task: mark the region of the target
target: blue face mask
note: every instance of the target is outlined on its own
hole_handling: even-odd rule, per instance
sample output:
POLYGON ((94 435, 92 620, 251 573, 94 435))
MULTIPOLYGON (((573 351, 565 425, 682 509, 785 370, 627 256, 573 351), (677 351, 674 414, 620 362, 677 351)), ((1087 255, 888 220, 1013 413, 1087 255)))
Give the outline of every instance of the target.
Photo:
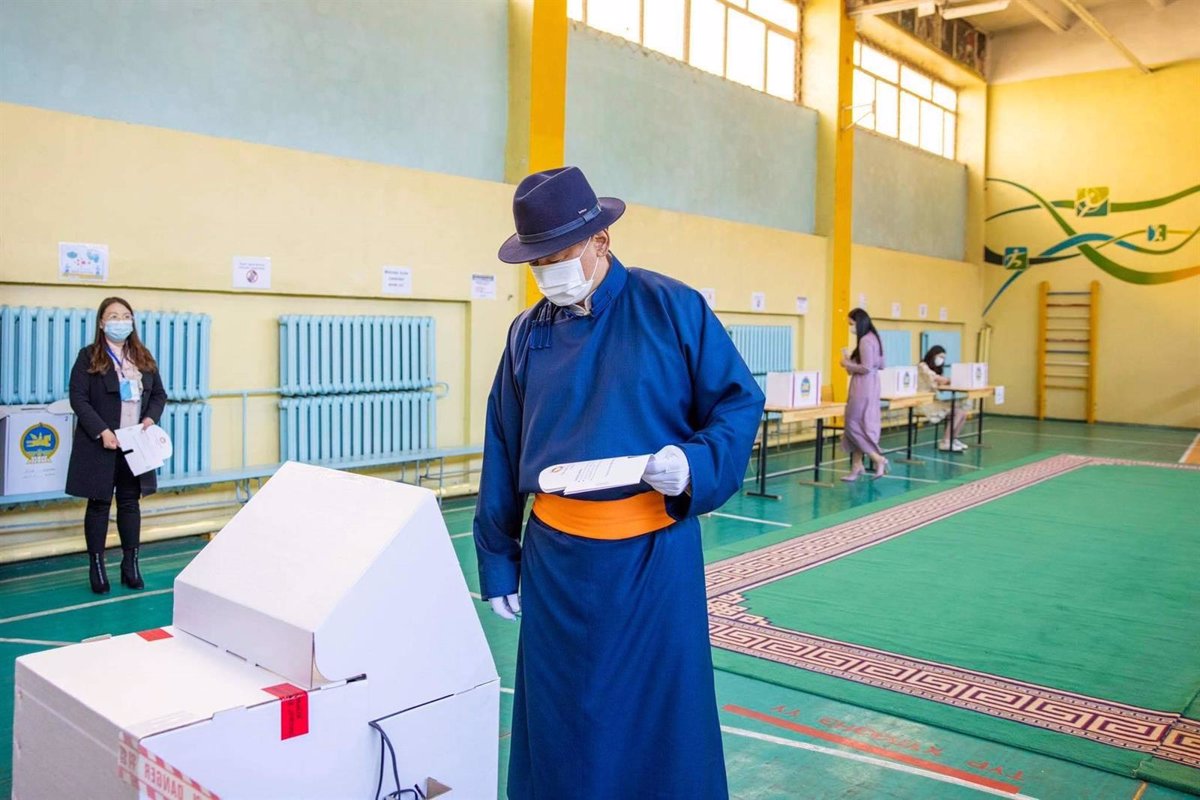
POLYGON ((105 323, 104 328, 105 334, 110 340, 118 342, 124 342, 131 334, 133 330, 133 322, 129 320, 113 320, 105 323))

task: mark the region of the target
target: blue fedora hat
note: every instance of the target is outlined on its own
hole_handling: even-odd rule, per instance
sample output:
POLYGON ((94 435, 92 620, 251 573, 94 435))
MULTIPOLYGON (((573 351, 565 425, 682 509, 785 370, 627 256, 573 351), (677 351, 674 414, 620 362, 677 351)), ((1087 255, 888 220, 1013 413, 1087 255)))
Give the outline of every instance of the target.
POLYGON ((514 194, 513 213, 516 231, 499 249, 498 257, 503 262, 516 264, 531 262, 560 251, 587 239, 595 233, 608 227, 624 213, 626 203, 616 198, 598 198, 579 167, 568 166, 529 175, 519 184, 514 194))

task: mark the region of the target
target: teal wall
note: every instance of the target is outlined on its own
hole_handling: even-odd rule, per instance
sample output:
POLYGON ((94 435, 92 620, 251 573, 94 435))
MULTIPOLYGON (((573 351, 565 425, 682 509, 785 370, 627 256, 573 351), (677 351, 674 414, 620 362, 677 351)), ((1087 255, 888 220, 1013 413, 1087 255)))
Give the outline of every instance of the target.
POLYGON ((856 128, 854 144, 853 215, 853 239, 855 243, 955 260, 965 260, 967 188, 967 171, 964 165, 932 154, 887 137, 856 128))
POLYGON ((633 203, 808 233, 814 231, 817 117, 814 111, 722 79, 615 38, 573 25, 569 36, 565 150, 567 163, 582 167, 599 193, 613 194, 633 203))
POLYGON ((36 0, 0 1, 0 101, 492 180, 503 180, 507 117, 507 0, 36 0))

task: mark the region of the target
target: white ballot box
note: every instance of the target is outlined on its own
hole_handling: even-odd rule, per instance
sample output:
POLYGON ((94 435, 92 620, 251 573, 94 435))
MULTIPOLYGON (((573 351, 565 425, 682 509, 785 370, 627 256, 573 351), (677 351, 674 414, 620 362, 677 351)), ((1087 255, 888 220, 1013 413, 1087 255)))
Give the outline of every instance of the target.
POLYGON ((891 397, 915 394, 917 389, 917 368, 913 366, 899 366, 897 367, 888 367, 880 371, 881 387, 881 394, 886 397, 891 397))
POLYGON ((951 365, 950 377, 951 387, 965 389, 980 388, 988 386, 988 364, 983 362, 962 362, 951 365))
POLYGON ((16 662, 14 728, 13 799, 72 797, 111 800, 161 796, 199 800, 314 800, 373 796, 385 752, 383 795, 396 790, 390 753, 394 751, 400 789, 418 787, 426 797, 496 798, 498 777, 499 679, 434 496, 415 486, 287 462, 175 580, 174 626, 24 655, 16 662), (387 748, 372 721, 388 735, 387 748))
POLYGON ((64 491, 73 438, 73 414, 51 413, 46 406, 0 406, 0 441, 4 449, 0 457, 0 495, 64 491))
POLYGON ((819 405, 821 383, 819 371, 799 371, 795 372, 775 372, 767 373, 766 384, 766 405, 773 407, 784 407, 788 408, 814 406, 819 405))

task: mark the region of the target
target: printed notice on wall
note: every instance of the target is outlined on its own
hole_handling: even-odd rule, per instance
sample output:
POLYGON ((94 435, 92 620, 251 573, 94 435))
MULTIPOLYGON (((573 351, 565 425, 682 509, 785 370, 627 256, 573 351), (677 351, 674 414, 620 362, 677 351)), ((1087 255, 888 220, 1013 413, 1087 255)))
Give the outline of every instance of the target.
POLYGON ((948 321, 948 307, 940 307, 939 312, 939 320, 945 322, 943 321, 948 321))
POLYGON ((751 302, 750 306, 752 311, 758 312, 762 312, 766 310, 766 296, 764 292, 753 292, 751 296, 751 302))
POLYGON ((716 296, 716 292, 714 288, 702 288, 698 290, 702 295, 710 308, 715 308, 716 296))
POLYGON ((107 244, 73 243, 59 242, 59 278, 92 282, 106 282, 108 278, 109 253, 107 244))
POLYGON ((232 282, 233 288, 263 290, 271 288, 271 259, 267 257, 255 257, 235 256, 232 261, 232 282))
POLYGON ((1005 401, 1005 386, 995 386, 994 403, 996 405, 1003 405, 1005 401))
POLYGON ((382 294, 389 295, 408 296, 413 294, 412 273, 411 268, 396 266, 383 266, 382 271, 382 294))
POLYGON ((894 318, 898 318, 902 316, 902 307, 900 302, 891 302, 891 316, 894 318))
POLYGON ((796 314, 805 315, 808 313, 808 298, 803 296, 797 296, 796 301, 796 314))
POLYGON ((861 308, 866 309, 867 305, 867 295, 864 293, 860 293, 858 296, 858 307, 861 308))
POLYGON ((497 298, 496 276, 493 274, 472 274, 471 298, 478 300, 493 300, 497 298))
POLYGON ((918 305, 918 317, 923 320, 928 318, 929 310, 928 304, 923 303, 918 305))

